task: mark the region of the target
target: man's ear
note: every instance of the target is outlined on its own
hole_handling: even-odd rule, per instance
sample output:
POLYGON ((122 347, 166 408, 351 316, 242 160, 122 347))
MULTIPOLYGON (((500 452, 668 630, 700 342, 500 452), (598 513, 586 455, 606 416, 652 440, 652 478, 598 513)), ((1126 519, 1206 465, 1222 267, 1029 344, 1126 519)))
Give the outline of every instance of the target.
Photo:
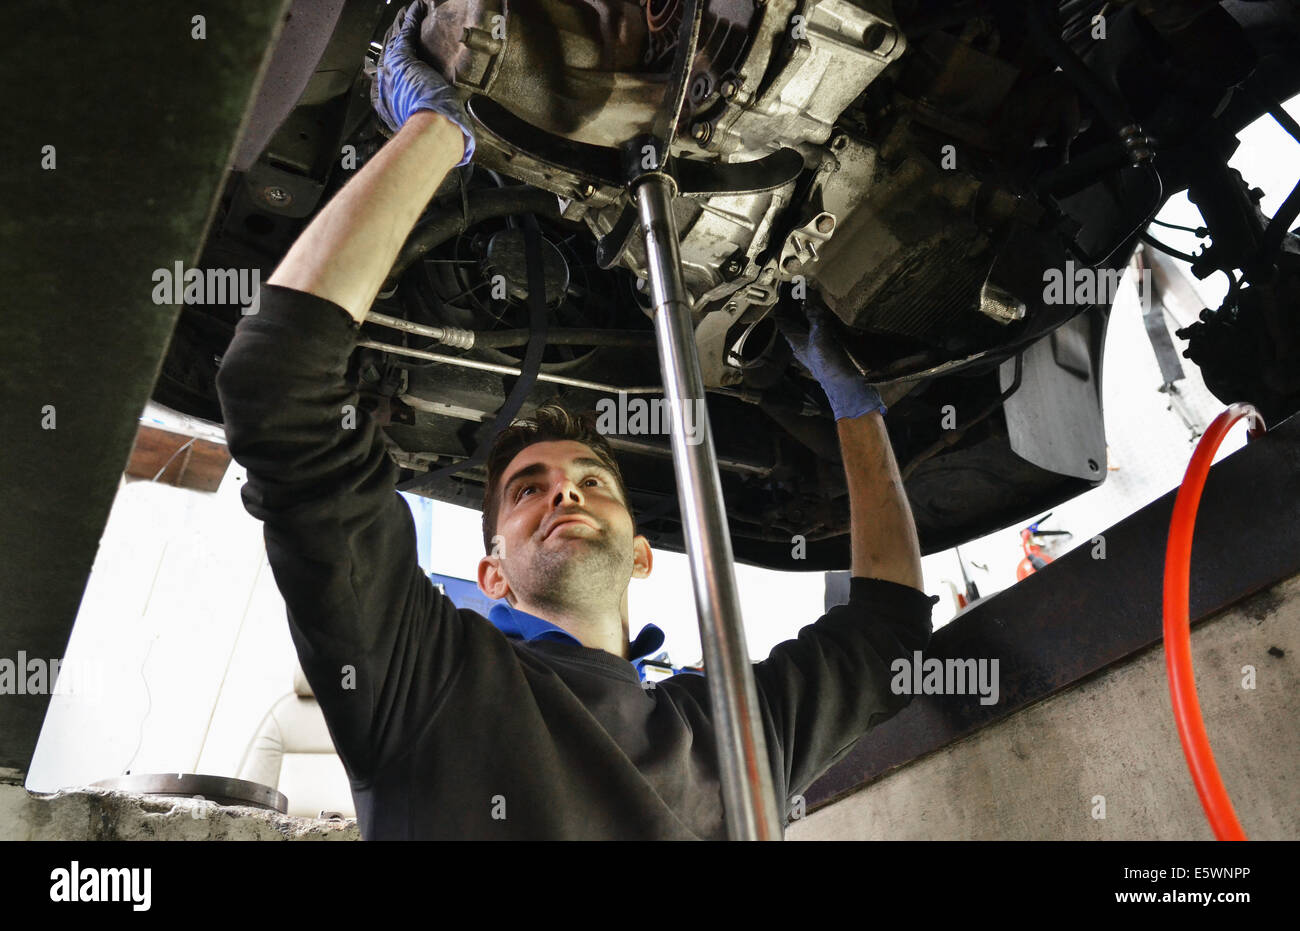
POLYGON ((640 579, 648 577, 652 571, 653 556, 651 547, 646 537, 641 535, 636 535, 633 542, 633 557, 634 563, 632 577, 640 579))
POLYGON ((478 565, 477 579, 480 590, 491 599, 495 600, 509 596, 510 588, 500 565, 500 557, 491 555, 483 556, 478 565))

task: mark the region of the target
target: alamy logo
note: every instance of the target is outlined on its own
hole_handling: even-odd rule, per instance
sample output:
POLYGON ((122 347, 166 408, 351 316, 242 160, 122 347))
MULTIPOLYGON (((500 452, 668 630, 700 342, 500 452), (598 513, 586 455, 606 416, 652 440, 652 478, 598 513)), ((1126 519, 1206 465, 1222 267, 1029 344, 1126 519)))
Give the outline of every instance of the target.
POLYGON ((151 276, 155 285, 152 294, 153 302, 158 305, 182 303, 189 305, 199 304, 203 305, 237 303, 241 306, 241 315, 256 314, 260 308, 260 269, 201 269, 195 268, 185 269, 182 262, 176 261, 173 268, 157 268, 151 276))
MULTIPOLYGON (((1126 272, 1126 268, 1117 269, 1078 267, 1068 259, 1064 269, 1054 268, 1045 269, 1043 273, 1043 302, 1048 305, 1087 305, 1100 304, 1108 307, 1114 303, 1121 282, 1126 272)), ((1143 309, 1147 310, 1151 292, 1150 269, 1143 267, 1141 287, 1139 291, 1143 309)))
POLYGON ((981 705, 990 705, 998 702, 999 688, 999 659, 922 659, 921 651, 915 651, 911 660, 899 658, 891 662, 891 670, 895 675, 891 682, 891 691, 895 694, 929 694, 958 695, 979 694, 981 705))
POLYGON ((53 694, 72 695, 103 694, 98 665, 73 663, 55 658, 48 660, 37 657, 28 657, 25 651, 19 650, 16 659, 0 656, 0 695, 26 695, 53 694))
POLYGON ((151 868, 80 868, 79 861, 73 860, 69 868, 56 868, 51 873, 50 900, 56 902, 132 902, 134 911, 148 911, 151 905, 151 868))
MULTIPOLYGON (((597 412, 596 429, 602 435, 632 435, 667 434, 671 432, 675 412, 670 400, 663 398, 648 399, 638 397, 629 400, 626 392, 619 391, 617 402, 610 397, 601 398, 596 405, 597 412)), ((681 420, 687 445, 697 445, 704 440, 703 428, 706 411, 703 399, 683 399, 681 406, 681 420)))

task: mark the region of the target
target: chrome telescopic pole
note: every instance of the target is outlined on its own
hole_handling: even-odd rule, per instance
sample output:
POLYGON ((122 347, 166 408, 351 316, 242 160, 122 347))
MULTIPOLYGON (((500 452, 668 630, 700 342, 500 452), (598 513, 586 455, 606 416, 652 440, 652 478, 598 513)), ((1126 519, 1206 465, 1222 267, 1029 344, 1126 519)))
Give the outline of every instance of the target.
POLYGON ((677 187, 670 176, 654 170, 635 179, 633 189, 644 239, 663 385, 670 404, 672 449, 687 552, 691 569, 717 740, 721 786, 730 840, 781 840, 782 832, 755 685, 743 629, 728 526, 690 310, 690 300, 682 278, 677 229, 671 203, 677 187))

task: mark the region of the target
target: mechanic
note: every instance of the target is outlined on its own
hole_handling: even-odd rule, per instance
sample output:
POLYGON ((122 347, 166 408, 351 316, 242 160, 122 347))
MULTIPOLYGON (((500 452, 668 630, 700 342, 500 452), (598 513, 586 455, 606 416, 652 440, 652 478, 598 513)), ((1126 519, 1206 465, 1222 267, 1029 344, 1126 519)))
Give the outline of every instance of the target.
MULTIPOLYGON (((726 839, 708 684, 699 674, 678 674, 646 688, 633 662, 661 646, 663 634, 651 625, 628 643, 628 583, 651 572, 651 546, 636 532, 626 489, 608 443, 584 420, 549 406, 499 435, 489 459, 479 586, 499 604, 491 620, 451 604, 419 567, 411 512, 395 488, 397 471, 371 418, 349 419, 360 398, 345 378, 360 326, 410 229, 451 168, 467 165, 475 148, 469 122, 439 72, 420 59, 415 40, 426 5, 418 3, 398 14, 375 79, 375 107, 395 135, 310 223, 268 281, 259 313, 242 318, 216 378, 230 452, 247 470, 244 507, 263 523, 268 558, 286 605, 291 636, 349 778, 363 839, 726 839)), ((786 334, 798 357, 823 384, 836 419, 851 500, 851 596, 753 667, 778 801, 784 810, 869 729, 911 700, 890 690, 890 663, 928 645, 932 600, 923 593, 918 538, 883 422, 885 408, 814 318, 810 331, 786 334)))

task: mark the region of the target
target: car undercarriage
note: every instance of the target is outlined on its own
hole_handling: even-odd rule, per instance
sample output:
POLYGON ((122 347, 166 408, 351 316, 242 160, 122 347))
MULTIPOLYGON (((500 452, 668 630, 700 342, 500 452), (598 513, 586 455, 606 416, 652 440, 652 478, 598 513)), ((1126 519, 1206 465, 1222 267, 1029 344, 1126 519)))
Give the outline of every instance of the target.
MULTIPOLYGON (((674 208, 735 557, 779 569, 839 569, 849 565, 847 490, 830 409, 815 380, 795 362, 775 323, 824 307, 846 352, 890 407, 887 423, 925 553, 941 550, 1046 510, 1105 479, 1106 453, 1101 404, 1102 350, 1117 277, 1128 265, 1166 199, 1183 190, 1201 211, 1210 245, 1191 259, 1194 275, 1227 274, 1229 295, 1187 330, 1188 354, 1220 400, 1254 402, 1271 422, 1300 409, 1300 239, 1289 231, 1300 212, 1297 191, 1270 218, 1259 211, 1260 192, 1227 165, 1240 129, 1267 112, 1300 139, 1280 103, 1300 91, 1300 24, 1294 5, 1280 2, 920 2, 916 0, 699 0, 699 34, 673 147, 666 155, 679 189, 674 208)), ((424 211, 367 318, 349 372, 401 470, 400 489, 480 509, 485 473, 474 455, 494 435, 505 400, 522 381, 528 409, 554 400, 575 411, 662 394, 646 285, 646 258, 625 181, 626 142, 648 131, 657 114, 691 0, 445 0, 424 23, 423 48, 463 96, 478 142, 473 164, 452 173, 424 211), (540 365, 525 364, 538 290, 547 314, 540 365), (530 258, 525 226, 535 223, 543 244, 530 258)), ((387 140, 369 102, 374 64, 397 8, 372 0, 294 4, 239 145, 199 266, 261 270, 264 280, 315 213, 387 140)), ((160 404, 220 422, 214 378, 242 310, 230 303, 185 305, 153 395, 160 404)), ((608 436, 619 456, 639 527, 655 547, 683 546, 670 445, 662 430, 608 436)))

